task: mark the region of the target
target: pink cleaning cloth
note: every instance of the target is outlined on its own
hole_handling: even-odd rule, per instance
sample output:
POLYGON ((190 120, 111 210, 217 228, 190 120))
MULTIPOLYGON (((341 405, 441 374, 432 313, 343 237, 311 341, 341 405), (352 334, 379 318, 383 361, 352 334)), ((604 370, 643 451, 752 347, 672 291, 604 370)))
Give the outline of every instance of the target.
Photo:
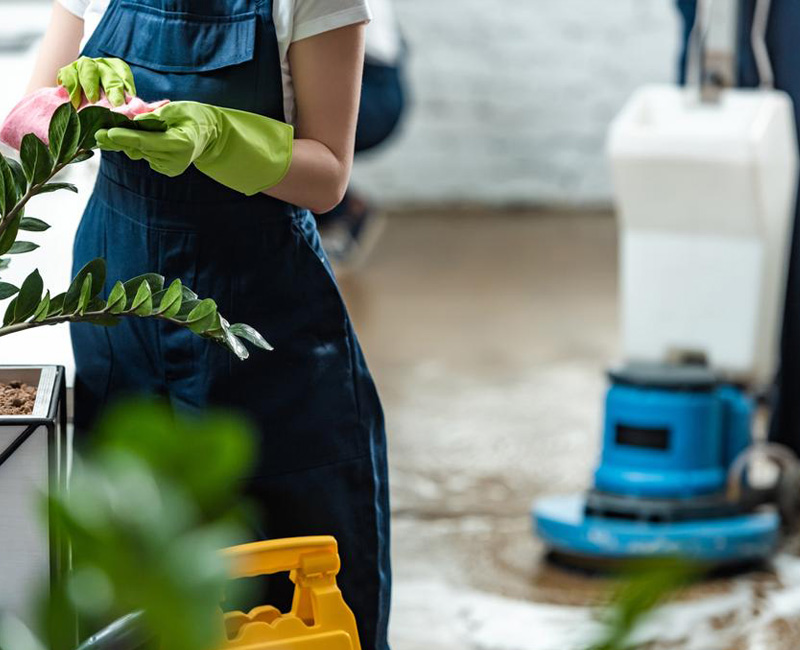
MULTIPOLYGON (((10 112, 0 129, 0 141, 18 151, 23 137, 26 133, 33 133, 47 144, 50 120, 58 107, 69 101, 69 94, 63 86, 44 88, 33 92, 24 97, 10 112)), ((100 100, 95 103, 90 103, 84 98, 79 110, 91 105, 103 106, 132 119, 137 115, 151 112, 168 103, 169 99, 148 103, 137 97, 126 96, 126 103, 118 107, 113 107, 103 93, 100 100)))

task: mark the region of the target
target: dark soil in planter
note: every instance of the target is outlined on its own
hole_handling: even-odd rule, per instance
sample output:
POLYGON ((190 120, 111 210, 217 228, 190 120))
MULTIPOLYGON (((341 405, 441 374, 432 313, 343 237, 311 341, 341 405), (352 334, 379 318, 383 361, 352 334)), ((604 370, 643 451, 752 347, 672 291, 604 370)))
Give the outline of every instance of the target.
POLYGON ((32 386, 20 381, 13 381, 6 383, 0 382, 0 415, 29 415, 33 413, 34 405, 37 391, 36 387, 32 386))

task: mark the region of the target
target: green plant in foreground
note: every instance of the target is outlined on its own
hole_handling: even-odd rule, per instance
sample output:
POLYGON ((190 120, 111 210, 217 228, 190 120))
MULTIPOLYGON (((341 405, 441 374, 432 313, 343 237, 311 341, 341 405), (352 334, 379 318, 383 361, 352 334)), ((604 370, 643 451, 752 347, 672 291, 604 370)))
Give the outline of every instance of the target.
POLYGON ((632 638, 638 628, 655 609, 677 593, 691 585, 704 573, 705 567, 681 558, 659 558, 648 561, 633 563, 629 568, 628 574, 614 593, 608 609, 605 613, 605 629, 602 639, 592 646, 588 650, 626 650, 633 647, 632 638))
MULTIPOLYGON (((38 269, 29 274, 20 287, 0 281, 0 301, 9 300, 0 327, 0 336, 43 326, 71 322, 84 322, 105 326, 117 325, 124 317, 144 317, 160 319, 188 329, 200 336, 224 345, 241 359, 249 357, 243 340, 263 350, 271 347, 257 331, 245 324, 231 324, 218 313, 216 302, 209 298, 201 299, 177 278, 168 285, 162 275, 150 273, 125 281, 116 281, 106 300, 100 297, 106 281, 106 261, 98 258, 88 263, 76 276, 66 291, 53 295, 45 289, 38 269)), ((103 107, 88 107, 77 113, 69 102, 56 109, 49 127, 49 147, 34 134, 26 134, 21 141, 19 162, 0 155, 0 271, 8 266, 9 258, 1 256, 23 254, 39 248, 34 242, 19 239, 20 233, 45 231, 50 225, 40 219, 25 216, 25 208, 33 196, 63 189, 77 192, 77 188, 69 183, 51 182, 53 177, 67 166, 90 158, 96 146, 95 135, 99 129, 121 126, 142 128, 141 124, 103 107)))
POLYGON ((138 643, 130 646, 130 637, 155 640, 150 646, 178 650, 211 650, 220 646, 224 632, 220 606, 225 589, 230 590, 229 567, 219 549, 247 538, 240 530, 241 486, 253 456, 254 437, 248 426, 231 415, 210 413, 201 418, 176 414, 166 403, 136 401, 114 407, 99 424, 91 450, 76 461, 69 492, 49 496, 50 521, 70 538, 73 568, 43 601, 43 622, 35 635, 17 623, 0 627, 1 650, 75 650, 74 618, 76 612, 81 623, 81 642, 111 622, 137 611, 125 644, 103 643, 102 648, 141 647, 138 643))

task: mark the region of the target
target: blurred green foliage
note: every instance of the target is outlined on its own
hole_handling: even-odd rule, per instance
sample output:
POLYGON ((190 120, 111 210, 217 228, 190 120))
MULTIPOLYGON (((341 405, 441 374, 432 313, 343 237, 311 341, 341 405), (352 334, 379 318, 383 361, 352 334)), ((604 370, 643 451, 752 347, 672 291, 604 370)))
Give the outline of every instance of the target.
POLYGON ((702 577, 707 572, 707 567, 681 558, 659 558, 633 562, 627 568, 625 575, 616 591, 604 616, 605 622, 605 633, 599 642, 591 646, 589 650, 624 650, 633 647, 632 638, 636 630, 657 607, 702 577))
MULTIPOLYGON (((220 605, 228 576, 228 567, 218 550, 246 539, 241 526, 239 490, 254 453, 252 432, 240 419, 222 413, 194 417, 176 414, 167 404, 152 402, 131 402, 113 408, 99 425, 88 452, 75 461, 69 492, 49 497, 50 520, 68 535, 72 546, 73 570, 43 603, 40 637, 49 650, 72 650, 77 646, 72 622, 77 614, 83 639, 120 617, 139 611, 117 636, 131 636, 130 627, 139 639, 158 639, 158 646, 172 650, 210 650, 220 643, 223 633, 220 605)), ((29 634, 4 630, 0 636, 2 650, 35 650, 29 634)), ((132 647, 126 644, 111 643, 110 648, 132 647)))

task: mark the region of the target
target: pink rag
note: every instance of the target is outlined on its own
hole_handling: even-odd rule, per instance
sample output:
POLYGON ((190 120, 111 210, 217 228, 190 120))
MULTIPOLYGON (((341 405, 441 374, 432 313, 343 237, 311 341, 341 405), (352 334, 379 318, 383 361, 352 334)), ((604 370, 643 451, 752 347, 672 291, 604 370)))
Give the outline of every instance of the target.
MULTIPOLYGON (((44 88, 33 92, 24 97, 10 112, 0 129, 0 141, 18 151, 23 137, 26 133, 33 133, 47 144, 50 120, 56 109, 69 100, 68 91, 62 86, 44 88)), ((98 102, 92 104, 84 98, 79 110, 91 105, 102 106, 122 114, 131 119, 137 115, 154 111, 169 102, 168 100, 147 103, 137 97, 126 96, 126 103, 114 108, 103 94, 98 102)))

